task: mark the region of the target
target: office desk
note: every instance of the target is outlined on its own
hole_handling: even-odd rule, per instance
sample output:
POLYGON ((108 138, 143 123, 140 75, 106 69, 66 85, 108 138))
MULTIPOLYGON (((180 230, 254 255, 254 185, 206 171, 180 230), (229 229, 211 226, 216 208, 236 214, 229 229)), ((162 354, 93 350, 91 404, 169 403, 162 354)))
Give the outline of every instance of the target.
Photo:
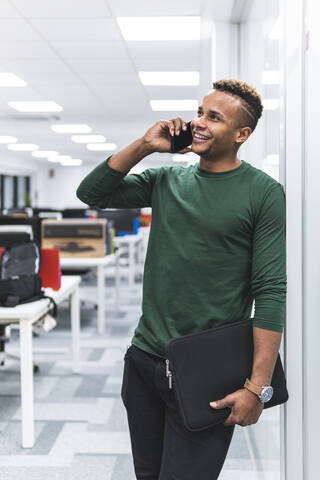
MULTIPOLYGON (((34 444, 34 396, 33 373, 32 329, 32 325, 48 312, 49 299, 43 299, 9 308, 0 307, 0 323, 15 323, 19 322, 20 338, 20 366, 21 388, 22 433, 22 448, 32 448, 34 444)), ((62 277, 61 287, 57 292, 49 288, 44 289, 46 294, 52 297, 57 304, 71 296, 71 319, 72 341, 72 368, 73 372, 80 372, 80 318, 79 295, 79 285, 81 278, 78 276, 62 277)))
POLYGON ((114 238, 115 245, 118 247, 122 247, 124 245, 128 244, 129 254, 129 275, 128 273, 129 286, 132 287, 134 286, 135 276, 135 265, 136 267, 135 258, 135 249, 138 245, 143 239, 143 235, 138 232, 138 234, 130 234, 122 236, 118 236, 114 238))
MULTIPOLYGON (((104 296, 105 281, 104 270, 107 265, 115 261, 117 267, 117 264, 119 256, 116 254, 110 254, 103 257, 89 258, 90 257, 76 258, 60 258, 60 262, 61 268, 69 269, 77 269, 82 270, 87 268, 90 269, 97 269, 98 304, 98 331, 101 335, 104 331, 105 324, 104 300, 104 296)), ((116 277, 116 301, 118 304, 119 298, 119 283, 116 277)), ((118 276, 118 267, 116 270, 116 276, 118 276)))

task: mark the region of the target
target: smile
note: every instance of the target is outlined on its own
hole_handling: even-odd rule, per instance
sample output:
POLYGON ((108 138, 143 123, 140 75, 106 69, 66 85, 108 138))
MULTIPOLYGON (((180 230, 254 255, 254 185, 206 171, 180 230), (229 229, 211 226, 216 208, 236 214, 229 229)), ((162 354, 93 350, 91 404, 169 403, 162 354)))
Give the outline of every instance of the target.
POLYGON ((194 134, 193 137, 193 141, 197 143, 199 143, 209 140, 209 138, 201 135, 199 134, 194 134))

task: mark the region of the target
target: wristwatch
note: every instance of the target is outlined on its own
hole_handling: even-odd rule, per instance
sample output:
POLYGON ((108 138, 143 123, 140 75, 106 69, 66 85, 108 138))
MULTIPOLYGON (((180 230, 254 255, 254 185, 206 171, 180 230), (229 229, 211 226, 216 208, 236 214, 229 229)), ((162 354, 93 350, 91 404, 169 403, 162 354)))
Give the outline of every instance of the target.
POLYGON ((265 386, 259 386, 255 384, 250 380, 247 378, 245 382, 244 387, 245 388, 258 396, 261 402, 264 403, 268 402, 272 397, 273 395, 273 388, 271 385, 265 386))

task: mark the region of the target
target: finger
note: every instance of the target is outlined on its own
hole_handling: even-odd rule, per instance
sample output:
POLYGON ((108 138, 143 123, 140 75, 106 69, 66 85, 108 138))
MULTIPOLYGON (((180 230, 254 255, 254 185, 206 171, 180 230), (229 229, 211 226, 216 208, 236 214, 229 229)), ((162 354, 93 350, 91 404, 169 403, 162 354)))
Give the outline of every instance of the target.
POLYGON ((169 129, 170 135, 174 135, 175 131, 175 125, 173 121, 171 120, 167 121, 166 123, 169 129))
POLYGON ((180 117, 178 117, 179 125, 180 126, 180 130, 185 130, 186 128, 186 122, 180 117))
POLYGON ((173 119, 173 120, 175 128, 175 135, 179 135, 180 133, 181 127, 179 118, 177 118, 173 119))
POLYGON ((210 401, 210 406, 216 409, 219 409, 227 407, 231 407, 234 403, 233 399, 228 396, 227 396, 222 399, 211 402, 210 401))
POLYGON ((178 152, 175 153, 182 154, 188 153, 192 151, 192 149, 188 147, 187 147, 183 149, 178 151, 178 152))
POLYGON ((229 415, 229 416, 225 421, 224 423, 223 421, 223 425, 227 426, 231 426, 236 424, 234 417, 231 415, 229 415))

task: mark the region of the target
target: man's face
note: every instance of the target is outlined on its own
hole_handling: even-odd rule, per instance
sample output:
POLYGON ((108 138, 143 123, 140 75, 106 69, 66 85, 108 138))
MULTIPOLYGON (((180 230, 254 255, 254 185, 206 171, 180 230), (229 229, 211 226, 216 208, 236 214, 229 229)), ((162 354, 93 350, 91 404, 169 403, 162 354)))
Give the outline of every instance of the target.
POLYGON ((239 130, 239 126, 237 129, 237 123, 240 105, 240 100, 230 94, 216 90, 214 90, 205 95, 202 103, 199 107, 197 114, 191 123, 191 127, 193 138, 192 151, 197 154, 204 157, 216 157, 234 150, 235 144, 235 139, 239 130), (203 139, 197 138, 197 134, 207 138, 203 139))

